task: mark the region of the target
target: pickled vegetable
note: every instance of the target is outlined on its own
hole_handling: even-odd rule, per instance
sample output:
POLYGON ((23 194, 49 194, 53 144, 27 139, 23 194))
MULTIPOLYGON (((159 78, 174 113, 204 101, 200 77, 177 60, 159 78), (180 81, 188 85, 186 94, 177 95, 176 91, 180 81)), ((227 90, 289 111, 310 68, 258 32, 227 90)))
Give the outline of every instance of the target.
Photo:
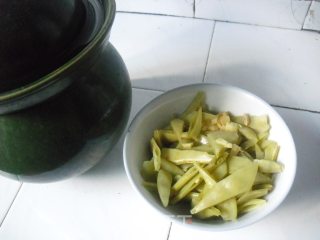
POLYGON ((181 143, 182 139, 181 137, 183 130, 184 125, 184 121, 180 119, 173 119, 170 123, 171 127, 177 138, 180 143, 181 143))
POLYGON ((207 185, 210 187, 214 186, 216 183, 216 182, 210 174, 204 169, 199 165, 196 163, 193 165, 196 167, 199 172, 199 173, 207 185))
POLYGON ((270 129, 270 126, 268 122, 268 117, 267 115, 264 115, 260 116, 250 116, 250 121, 248 125, 249 127, 253 129, 257 132, 259 133, 266 132, 270 129))
POLYGON ((143 181, 142 183, 144 187, 148 189, 148 190, 152 192, 156 192, 158 191, 157 184, 153 182, 151 182, 143 181))
POLYGON ((282 172, 283 168, 284 167, 280 164, 274 161, 262 159, 256 159, 253 161, 257 163, 259 167, 259 171, 263 173, 278 173, 282 172))
POLYGON ((162 156, 169 161, 170 161, 178 165, 188 163, 196 163, 194 162, 203 163, 207 163, 211 162, 214 158, 214 156, 207 153, 193 150, 183 150, 168 148, 163 148, 162 151, 162 156))
POLYGON ((161 162, 161 151, 159 147, 153 137, 151 140, 151 142, 152 154, 154 162, 154 167, 156 171, 159 171, 160 170, 161 162))
POLYGON ((268 160, 276 160, 278 155, 279 149, 279 147, 277 143, 271 142, 273 143, 271 143, 267 146, 266 147, 264 150, 264 158, 268 160))
POLYGON ((228 167, 226 162, 224 162, 220 164, 212 173, 213 177, 218 180, 218 181, 224 178, 228 173, 228 167))
POLYGON ((148 181, 155 181, 156 177, 157 177, 154 165, 154 160, 149 160, 151 161, 144 161, 142 165, 141 173, 144 179, 148 181))
POLYGON ((197 174, 197 170, 196 167, 193 167, 191 168, 184 174, 179 179, 173 186, 173 188, 172 186, 173 191, 177 191, 181 189, 185 184, 197 174))
POLYGON ((237 209, 237 202, 235 198, 231 198, 217 205, 217 207, 220 211, 221 213, 221 217, 226 221, 232 220, 236 220, 238 212, 237 209))
POLYGON ((171 162, 170 162, 165 159, 161 159, 161 169, 163 169, 167 171, 173 175, 175 176, 176 175, 183 175, 184 173, 184 172, 180 167, 176 165, 171 162))
POLYGON ((198 92, 194 99, 193 100, 184 112, 181 117, 183 118, 189 114, 190 113, 197 110, 198 108, 203 106, 205 101, 205 94, 202 92, 198 92))
POLYGON ((172 182, 172 178, 171 174, 162 169, 158 172, 157 181, 157 186, 159 195, 162 203, 165 208, 168 205, 169 201, 171 186, 172 182))
POLYGON ((239 213, 243 213, 251 211, 266 204, 266 200, 262 199, 253 199, 239 206, 239 213))
POLYGON ((151 149, 150 160, 144 161, 142 165, 141 174, 144 180, 142 184, 151 192, 157 192, 164 207, 189 201, 192 215, 200 219, 221 218, 225 221, 233 221, 243 214, 256 209, 267 203, 265 196, 274 189, 273 180, 273 175, 282 172, 284 168, 283 164, 277 161, 280 147, 275 141, 268 139, 271 127, 267 115, 257 116, 246 114, 239 116, 235 116, 228 112, 214 113, 207 112, 205 106, 205 93, 199 92, 189 106, 181 115, 177 115, 167 123, 166 127, 154 130, 150 143, 151 149))
POLYGON ((237 204, 242 205, 240 204, 244 204, 244 203, 249 201, 250 200, 258 198, 265 196, 268 192, 268 189, 258 189, 260 190, 255 190, 244 193, 237 201, 237 204))
POLYGON ((188 132, 188 136, 196 141, 199 136, 201 131, 202 125, 202 110, 201 106, 197 112, 196 116, 190 124, 189 130, 188 132))
POLYGON ((216 184, 209 190, 207 194, 205 194, 201 200, 190 212, 194 214, 202 210, 220 203, 224 201, 234 197, 240 194, 250 190, 254 182, 258 168, 256 164, 252 163, 252 164, 246 167, 240 169, 236 171, 216 184))

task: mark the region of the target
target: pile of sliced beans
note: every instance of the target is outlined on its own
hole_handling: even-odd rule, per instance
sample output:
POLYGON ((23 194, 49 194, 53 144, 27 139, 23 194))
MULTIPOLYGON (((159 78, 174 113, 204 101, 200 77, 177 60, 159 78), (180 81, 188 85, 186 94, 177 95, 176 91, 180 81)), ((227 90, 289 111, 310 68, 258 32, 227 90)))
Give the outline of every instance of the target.
POLYGON ((283 170, 283 165, 276 161, 280 147, 276 142, 268 139, 270 128, 268 116, 253 116, 246 114, 239 116, 234 116, 227 112, 222 112, 214 114, 208 111, 205 102, 205 96, 204 92, 199 92, 184 112, 170 121, 163 129, 154 130, 150 143, 150 160, 143 161, 141 173, 144 179, 143 183, 146 188, 157 193, 164 207, 186 201, 190 203, 190 212, 193 216, 204 219, 221 217, 225 221, 235 220, 240 215, 253 210, 266 204, 265 196, 273 189, 273 175, 279 173, 283 170))

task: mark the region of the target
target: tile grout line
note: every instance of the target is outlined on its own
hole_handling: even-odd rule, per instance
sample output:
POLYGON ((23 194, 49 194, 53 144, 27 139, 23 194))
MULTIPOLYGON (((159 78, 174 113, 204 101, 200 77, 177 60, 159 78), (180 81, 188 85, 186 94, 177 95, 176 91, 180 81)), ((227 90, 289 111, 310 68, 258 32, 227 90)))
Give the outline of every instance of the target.
POLYGON ((18 194, 20 191, 23 185, 22 181, 21 183, 18 190, 17 191, 8 209, 5 214, 3 219, 0 223, 0 228, 2 227, 3 223, 4 223, 6 218, 9 213, 9 212, 11 209, 13 205, 13 204, 15 201, 18 195, 18 194))
MULTIPOLYGON (((225 23, 237 24, 242 25, 253 26, 257 27, 261 27, 275 29, 288 30, 293 31, 297 31, 299 32, 303 30, 301 29, 289 28, 278 26, 273 26, 263 25, 251 23, 238 22, 225 20, 214 20, 213 18, 213 21, 225 23)), ((201 19, 203 18, 198 18, 201 19)))
POLYGON ((166 240, 169 240, 172 226, 172 222, 170 222, 170 224, 167 236, 166 240))
MULTIPOLYGON (((302 24, 301 29, 302 30, 304 30, 304 28, 303 28, 308 15, 312 5, 313 1, 314 0, 310 1, 310 4, 307 11, 302 24)), ((292 0, 291 0, 291 4, 292 4, 292 0)))
POLYGON ((162 90, 149 88, 137 87, 132 87, 132 89, 142 90, 149 91, 153 91, 163 93, 168 90, 162 90))
POLYGON ((131 14, 144 15, 156 16, 169 17, 182 18, 189 19, 193 19, 207 21, 211 21, 224 23, 237 24, 250 26, 261 27, 269 28, 274 29, 278 29, 296 31, 308 31, 306 28, 306 30, 302 28, 302 29, 289 28, 277 26, 259 25, 261 24, 248 23, 232 21, 215 19, 204 18, 196 17, 183 16, 167 14, 155 13, 136 12, 132 11, 124 11, 118 10, 117 13, 131 14))
POLYGON ((270 104, 271 106, 276 107, 287 109, 300 111, 307 112, 311 113, 320 114, 320 111, 312 110, 305 109, 292 107, 285 106, 273 104, 270 104))
POLYGON ((137 12, 131 11, 125 11, 119 10, 115 12, 120 13, 130 14, 145 15, 158 16, 167 17, 172 17, 179 18, 194 19, 198 19, 202 20, 213 21, 212 19, 205 19, 197 18, 193 16, 184 16, 168 14, 156 13, 137 12))
POLYGON ((193 0, 193 18, 195 18, 196 8, 196 0, 193 0))
POLYGON ((207 73, 207 69, 210 56, 210 54, 213 42, 213 38, 216 26, 216 25, 215 21, 214 24, 211 34, 210 38, 210 42, 207 56, 205 66, 204 73, 202 81, 203 84, 205 82, 205 78, 207 73))

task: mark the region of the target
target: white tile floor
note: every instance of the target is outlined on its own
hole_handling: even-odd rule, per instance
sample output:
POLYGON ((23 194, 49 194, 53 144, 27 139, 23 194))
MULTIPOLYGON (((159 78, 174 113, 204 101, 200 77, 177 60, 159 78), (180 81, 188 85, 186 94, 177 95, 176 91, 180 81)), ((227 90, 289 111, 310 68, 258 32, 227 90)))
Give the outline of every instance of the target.
MULTIPOLYGON (((310 1, 292 1, 294 15, 287 6, 291 1, 285 0, 268 0, 255 1, 245 0, 241 6, 234 0, 196 0, 195 9, 196 17, 241 22, 241 24, 191 18, 193 14, 193 1, 172 0, 142 1, 117 0, 118 9, 122 11, 137 12, 148 12, 154 14, 118 13, 111 36, 111 40, 123 57, 129 69, 133 86, 133 105, 131 119, 143 105, 164 91, 179 86, 202 81, 224 83, 243 87, 259 95, 276 106, 283 107, 275 107, 287 122, 295 139, 298 155, 298 171, 292 191, 278 210, 257 224, 237 231, 218 233, 199 232, 170 223, 167 219, 163 219, 146 206, 143 201, 132 189, 125 175, 122 162, 122 141, 119 142, 109 156, 98 166, 81 176, 61 182, 43 185, 25 184, 20 188, 20 183, 0 177, 0 240, 81 239, 157 239, 161 240, 196 239, 211 239, 215 237, 223 240, 236 239, 301 239, 319 239, 320 213, 320 170, 318 147, 320 143, 320 96, 318 92, 320 88, 320 33, 285 29, 282 28, 301 29, 310 1), (225 11, 221 18, 211 14, 222 14, 216 9, 218 4, 225 11), (160 16, 153 13, 190 17, 160 16), (251 16, 243 16, 252 13, 253 8, 260 13, 255 13, 251 16), (263 25, 273 27, 252 26, 263 25)), ((316 9, 314 15, 320 13, 316 9)))
POLYGON ((319 60, 320 52, 320 34, 312 32, 289 30, 240 24, 224 23, 217 22, 215 28, 205 81, 222 83, 236 85, 253 92, 265 99, 270 103, 285 106, 320 111, 319 79, 320 73, 320 64, 319 60))
POLYGON ((203 80, 205 67, 214 24, 213 21, 184 18, 121 13, 119 13, 116 18, 115 24, 110 39, 123 57, 130 73, 133 87, 166 90, 186 84, 201 82, 203 80))
MULTIPOLYGON (((1 176, 0 177, 0 226, 4 219, 21 185, 21 183, 10 179, 5 178, 1 176)), ((0 231, 1 233, 1 229, 0 231)))

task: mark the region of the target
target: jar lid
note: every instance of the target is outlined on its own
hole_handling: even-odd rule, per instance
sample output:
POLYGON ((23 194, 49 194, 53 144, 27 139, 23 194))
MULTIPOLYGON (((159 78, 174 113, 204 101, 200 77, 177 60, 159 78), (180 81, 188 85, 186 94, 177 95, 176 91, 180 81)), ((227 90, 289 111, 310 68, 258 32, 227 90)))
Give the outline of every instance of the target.
POLYGON ((52 0, 48 1, 30 0, 12 0, 8 1, 0 1, 0 93, 10 91, 22 87, 35 81, 60 66, 77 53, 78 46, 75 43, 78 35, 85 21, 86 15, 84 4, 82 0, 52 0))

